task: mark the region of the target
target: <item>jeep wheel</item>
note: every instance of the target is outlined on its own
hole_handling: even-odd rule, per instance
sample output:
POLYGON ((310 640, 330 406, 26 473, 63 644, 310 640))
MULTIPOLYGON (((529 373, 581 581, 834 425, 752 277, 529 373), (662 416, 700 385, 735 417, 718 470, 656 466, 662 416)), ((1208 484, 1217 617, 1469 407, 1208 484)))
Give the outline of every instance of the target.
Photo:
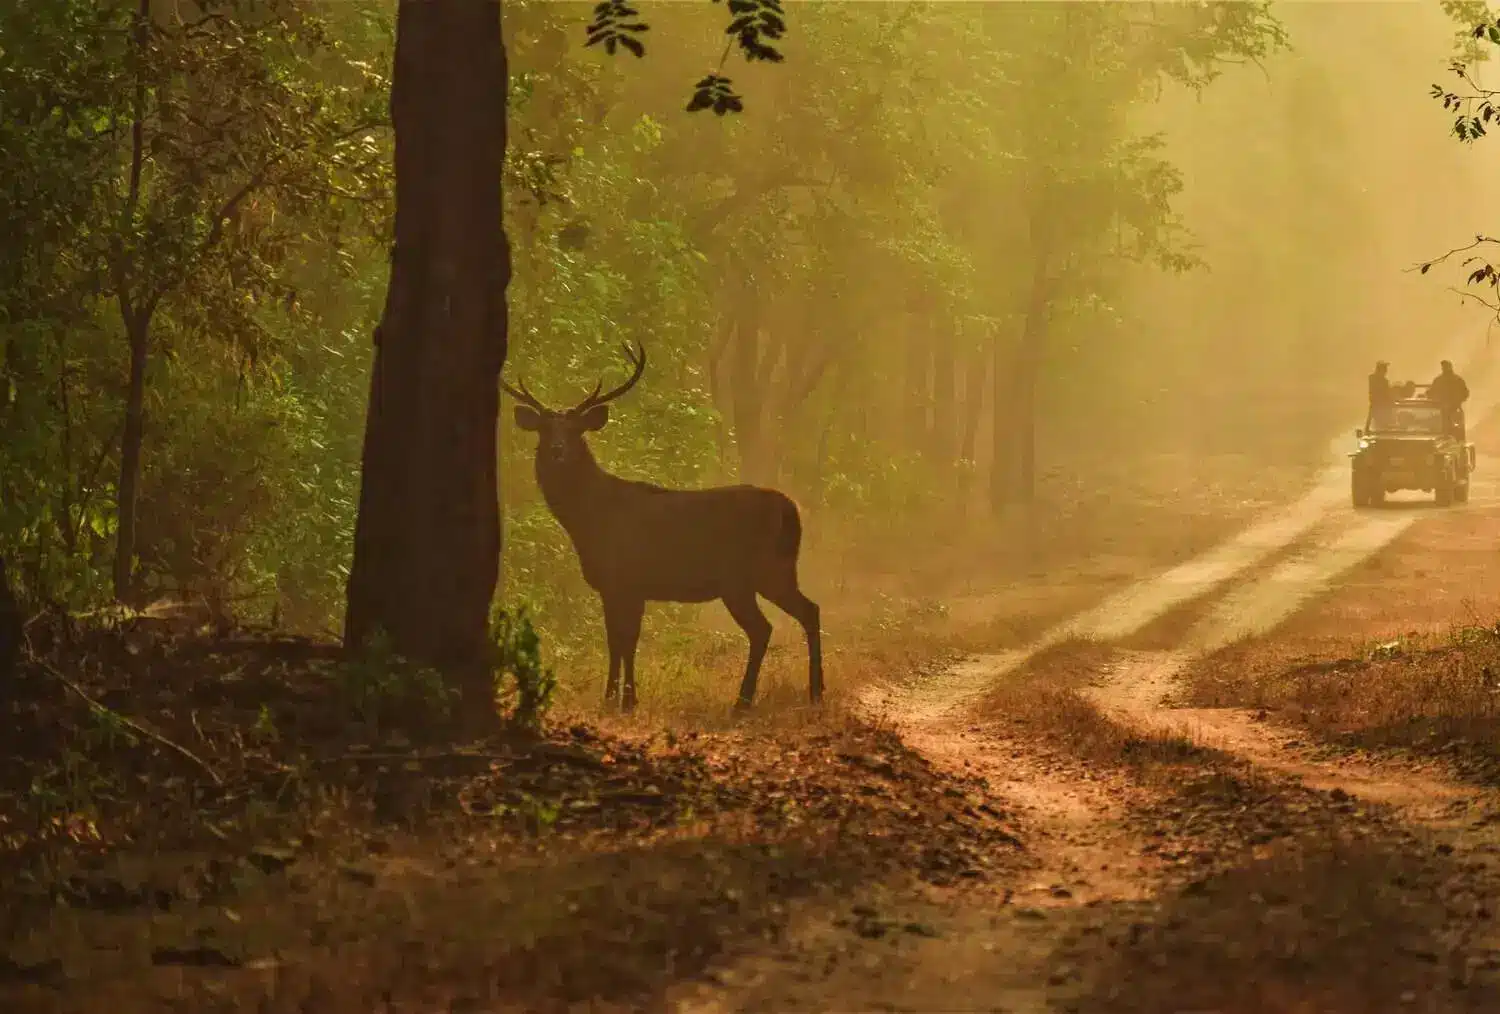
POLYGON ((1454 502, 1456 486, 1451 470, 1445 469, 1442 474, 1438 476, 1434 490, 1434 499, 1437 507, 1448 507, 1454 502))
POLYGON ((1370 504, 1367 489, 1368 484, 1358 471, 1352 473, 1351 482, 1351 492, 1352 504, 1356 509, 1366 507, 1370 504))
POLYGON ((1469 482, 1467 478, 1455 486, 1453 498, 1455 503, 1464 504, 1468 502, 1469 498, 1469 482))

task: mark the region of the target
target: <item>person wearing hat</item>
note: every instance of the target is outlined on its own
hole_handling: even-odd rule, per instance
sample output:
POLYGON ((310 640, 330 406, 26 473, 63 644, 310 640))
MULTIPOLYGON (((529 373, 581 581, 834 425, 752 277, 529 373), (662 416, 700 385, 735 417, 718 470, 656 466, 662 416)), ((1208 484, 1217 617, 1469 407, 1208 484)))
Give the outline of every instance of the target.
POLYGON ((1393 403, 1391 385, 1387 374, 1389 363, 1383 360, 1376 363, 1374 371, 1368 376, 1369 408, 1367 426, 1373 423, 1383 423, 1388 419, 1389 410, 1393 403))
POLYGON ((1453 432, 1461 440, 1465 438, 1465 423, 1462 405, 1468 398, 1470 393, 1466 383, 1454 370, 1451 361, 1443 360, 1440 365, 1441 371, 1428 387, 1427 397, 1438 404, 1443 411, 1445 428, 1453 432))

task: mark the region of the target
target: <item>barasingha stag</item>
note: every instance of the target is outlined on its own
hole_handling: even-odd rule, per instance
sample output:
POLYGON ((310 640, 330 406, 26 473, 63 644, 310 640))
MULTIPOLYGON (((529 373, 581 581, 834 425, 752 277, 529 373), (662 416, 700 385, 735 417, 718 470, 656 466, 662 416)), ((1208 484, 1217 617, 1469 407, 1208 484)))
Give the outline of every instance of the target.
POLYGON ((522 430, 538 434, 535 474, 546 504, 571 538, 586 580, 602 599, 610 658, 605 700, 611 704, 619 691, 622 710, 631 711, 636 705, 635 658, 646 601, 690 602, 722 601, 749 639, 749 656, 735 709, 748 708, 754 701, 759 673, 773 628, 756 600, 761 595, 801 623, 808 642, 810 700, 819 704, 823 689, 819 607, 800 590, 797 572, 802 530, 798 508, 788 496, 774 489, 745 485, 685 490, 625 479, 605 471, 593 457, 585 437, 607 425, 610 403, 634 387, 646 370, 646 352, 623 350, 634 371, 623 384, 601 395, 602 382, 579 404, 563 411, 546 408, 531 394, 520 377, 516 389, 502 381, 502 389, 518 402, 514 420, 522 430))

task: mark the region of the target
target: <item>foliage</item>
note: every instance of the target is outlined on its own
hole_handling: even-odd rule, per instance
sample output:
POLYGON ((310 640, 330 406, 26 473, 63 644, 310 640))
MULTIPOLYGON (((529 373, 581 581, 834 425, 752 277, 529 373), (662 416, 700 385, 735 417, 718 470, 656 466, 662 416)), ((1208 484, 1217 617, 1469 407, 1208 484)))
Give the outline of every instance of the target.
MULTIPOLYGON (((293 269, 299 260, 347 251, 382 214, 388 172, 377 135, 384 82, 372 69, 380 54, 369 31, 347 33, 368 43, 358 54, 308 5, 286 0, 249 10, 232 3, 201 4, 192 18, 158 10, 144 23, 133 4, 56 1, 0 15, 0 138, 7 234, 19 239, 0 254, 5 313, 0 319, 0 410, 8 437, 0 456, 9 488, 0 508, 0 545, 17 555, 31 595, 79 602, 104 596, 98 565, 114 538, 121 431, 121 327, 154 358, 142 382, 141 407, 187 442, 181 447, 148 446, 142 496, 148 542, 138 545, 146 585, 185 593, 183 560, 212 569, 199 542, 224 518, 193 517, 196 500, 185 482, 222 499, 232 490, 217 481, 227 472, 241 476, 267 511, 275 501, 256 466, 282 459, 276 441, 238 463, 213 457, 237 454, 271 431, 240 414, 248 387, 275 393, 277 344, 306 313, 293 269), (193 393, 188 399, 146 393, 159 383, 193 393), (185 453, 197 459, 184 474, 185 453), (218 443, 200 439, 217 429, 218 443)), ((236 527, 258 530, 266 516, 241 505, 236 527)))
MULTIPOLYGON (((662 6, 648 27, 630 3, 603 2, 588 20, 566 5, 510 0, 505 11, 513 77, 505 211, 514 259, 509 372, 549 401, 568 403, 620 368, 620 340, 645 343, 653 366, 592 445, 608 469, 677 486, 729 481, 756 452, 807 510, 810 543, 836 527, 887 536, 951 503, 952 482, 988 453, 936 455, 891 410, 906 394, 908 336, 950 336, 955 354, 988 362, 1017 340, 1036 257, 1025 222, 1042 213, 1056 234, 1050 314, 1060 333, 1109 340, 1112 303, 1136 261, 1178 271, 1194 264, 1190 232, 1175 210, 1182 177, 1137 117, 1165 87, 1207 88, 1227 64, 1258 59, 1287 41, 1265 4, 871 5, 856 19, 836 4, 799 7, 794 34, 777 0, 662 6), (707 76, 693 68, 691 48, 665 44, 703 29, 724 35, 725 53, 707 76), (600 55, 641 51, 650 36, 653 60, 625 67, 600 55), (700 82, 688 105, 726 118, 683 115, 683 77, 700 82), (725 61, 736 51, 747 63, 730 82, 725 61)), ((101 576, 113 544, 125 366, 120 301, 152 307, 138 571, 151 594, 213 595, 247 616, 308 633, 337 631, 351 542, 371 329, 381 307, 390 224, 388 142, 382 129, 392 27, 386 5, 278 0, 268 5, 204 4, 201 24, 160 13, 141 59, 131 55, 132 4, 49 0, 0 15, 0 227, 21 240, 0 251, 0 462, 0 552, 14 557, 29 595, 85 606, 108 594, 101 576), (140 203, 128 214, 133 117, 144 109, 140 203)), ((530 482, 532 439, 514 432, 501 422, 506 602, 525 602, 560 671, 598 652, 603 624, 568 543, 530 482)), ((656 631, 685 623, 687 609, 653 612, 656 631)))
MULTIPOLYGON (((693 95, 686 107, 688 113, 711 108, 718 116, 743 111, 743 100, 734 90, 732 80, 722 73, 731 49, 736 46, 748 62, 780 62, 785 58, 774 43, 783 38, 786 29, 785 14, 780 0, 726 0, 730 21, 724 32, 730 37, 716 71, 700 79, 694 86, 693 95)), ((621 47, 639 58, 645 56, 645 47, 638 35, 649 31, 649 25, 639 20, 639 12, 625 0, 603 0, 594 8, 594 17, 588 26, 586 46, 601 45, 612 56, 621 47)))
POLYGON ((504 702, 509 720, 518 728, 532 732, 539 731, 544 717, 550 706, 557 685, 554 672, 542 664, 540 640, 526 609, 522 607, 513 614, 502 610, 492 620, 490 638, 493 652, 492 665, 499 695, 504 702), (508 677, 514 688, 506 687, 508 677))
MULTIPOLYGON (((1454 90, 1435 83, 1430 87, 1431 96, 1442 104, 1444 110, 1455 115, 1451 132, 1463 143, 1473 143, 1488 135, 1488 126, 1500 121, 1500 107, 1496 103, 1500 90, 1485 88, 1473 76, 1471 68, 1489 58, 1492 47, 1500 47, 1500 20, 1493 17, 1486 4, 1472 0, 1444 0, 1443 10, 1463 27, 1458 55, 1449 68, 1460 84, 1454 90)), ((1500 244, 1499 240, 1480 232, 1473 241, 1418 265, 1419 272, 1426 275, 1435 265, 1444 264, 1461 255, 1468 287, 1481 286, 1500 293, 1500 270, 1479 251, 1500 244)), ((1500 316, 1500 298, 1464 293, 1467 298, 1474 299, 1500 316)))

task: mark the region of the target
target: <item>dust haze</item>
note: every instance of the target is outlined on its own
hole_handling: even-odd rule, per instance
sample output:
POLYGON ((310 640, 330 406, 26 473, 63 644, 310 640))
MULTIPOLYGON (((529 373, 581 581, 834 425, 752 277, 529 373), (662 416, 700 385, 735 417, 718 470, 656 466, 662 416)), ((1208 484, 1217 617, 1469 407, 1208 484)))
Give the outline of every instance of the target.
MULTIPOLYGON (((1139 576, 1205 547, 1259 511, 1296 494, 1345 444, 1364 407, 1364 377, 1377 357, 1393 361, 1393 375, 1427 381, 1445 354, 1465 363, 1486 345, 1488 314, 1455 296, 1456 267, 1417 275, 1415 264, 1460 244, 1494 211, 1484 148, 1459 145, 1427 86, 1444 77, 1458 30, 1434 4, 1274 4, 1290 45, 1258 56, 1226 56, 1217 78, 1198 89, 1159 79, 1103 113, 1108 93, 1014 86, 1002 102, 982 92, 1016 70, 988 71, 973 33, 1036 40, 1030 69, 1046 63, 1049 33, 1068 33, 1069 4, 801 6, 784 65, 735 67, 749 115, 682 123, 682 84, 718 46, 719 22, 692 7, 674 7, 654 21, 652 59, 627 64, 617 102, 574 124, 577 138, 641 137, 642 119, 667 126, 651 147, 649 176, 621 190, 629 213, 649 219, 681 192, 709 194, 709 211, 688 231, 720 281, 703 320, 707 336, 689 341, 671 384, 718 413, 712 461, 684 472, 700 483, 741 479, 780 485, 807 509, 812 579, 845 622, 886 612, 947 611, 958 628, 983 620, 982 646, 1010 645, 1123 577, 1139 576), (1054 254, 1048 273, 1083 283, 1056 291, 1044 322, 1031 411, 1017 375, 1036 263, 1028 230, 1028 153, 1007 147, 1035 121, 1074 116, 1081 130, 1163 140, 1155 155, 1180 172, 1181 192, 1170 197, 1171 255, 1191 265, 1114 257, 1098 236, 1054 254), (823 182, 838 177, 865 194, 905 182, 902 158, 933 167, 922 209, 892 212, 864 199, 837 212, 868 215, 870 231, 946 226, 948 250, 910 257, 916 238, 840 239, 823 182), (835 53, 843 65, 833 80, 795 72, 835 53), (931 295, 951 282, 944 256, 970 271, 951 300, 931 295), (831 119, 808 114, 839 87, 849 92, 831 119), (865 35, 891 40, 885 52, 844 48, 865 35), (913 92, 936 108, 901 106, 913 92)), ((552 360, 558 400, 583 394, 598 375, 622 369, 608 337, 595 355, 552 360)), ((618 470, 659 479, 664 468, 641 460, 641 439, 604 431, 595 442, 618 470)), ((521 331, 510 359, 513 372, 551 355, 521 331)), ((550 51, 512 20, 518 64, 550 51)), ((536 500, 528 475, 506 491, 515 513, 536 500)), ((512 471, 530 472, 529 443, 511 438, 512 471)), ((562 227, 568 214, 544 211, 520 229, 562 227)), ((590 253, 615 243, 596 223, 590 253)), ((710 609, 694 620, 733 634, 710 609)), ((653 340, 650 326, 620 332, 653 340)), ((520 294, 517 317, 534 313, 520 294)))

